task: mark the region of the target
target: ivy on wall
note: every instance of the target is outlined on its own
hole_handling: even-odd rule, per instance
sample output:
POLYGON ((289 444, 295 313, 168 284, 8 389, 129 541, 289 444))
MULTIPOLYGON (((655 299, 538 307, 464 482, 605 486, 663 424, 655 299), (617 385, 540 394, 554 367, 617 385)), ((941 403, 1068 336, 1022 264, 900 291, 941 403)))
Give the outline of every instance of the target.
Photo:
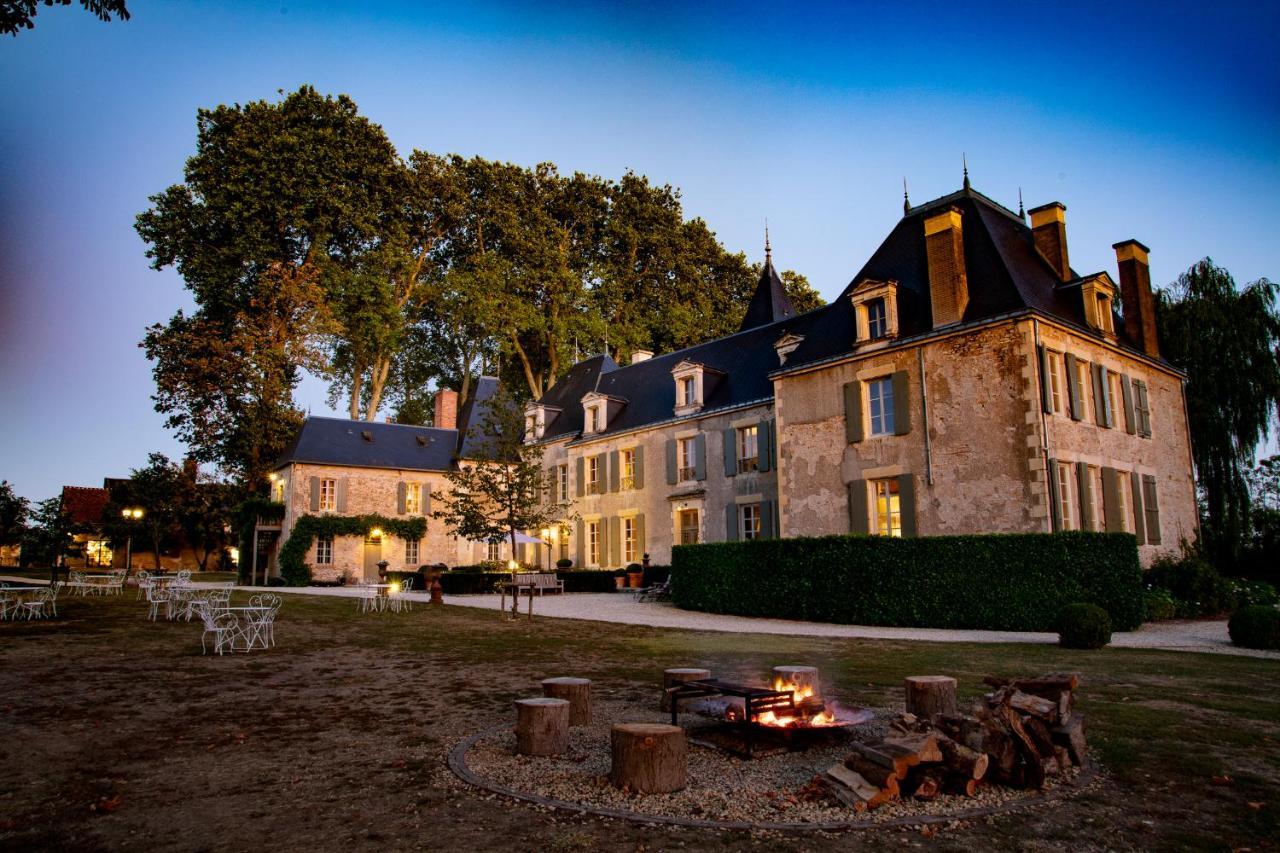
POLYGON ((251 566, 254 538, 254 530, 260 518, 265 522, 278 522, 283 519, 285 512, 285 504, 259 496, 252 496, 240 503, 235 510, 235 519, 238 531, 240 560, 239 570, 242 578, 247 578, 247 569, 251 566))
POLYGON ((364 539, 373 528, 380 528, 384 533, 408 540, 420 539, 425 535, 427 526, 426 518, 421 516, 404 519, 372 514, 353 516, 337 516, 333 515, 317 516, 308 514, 300 517, 294 525, 288 539, 281 548, 278 557, 282 578, 288 586, 305 586, 311 582, 311 566, 305 562, 305 557, 317 537, 359 536, 364 539))

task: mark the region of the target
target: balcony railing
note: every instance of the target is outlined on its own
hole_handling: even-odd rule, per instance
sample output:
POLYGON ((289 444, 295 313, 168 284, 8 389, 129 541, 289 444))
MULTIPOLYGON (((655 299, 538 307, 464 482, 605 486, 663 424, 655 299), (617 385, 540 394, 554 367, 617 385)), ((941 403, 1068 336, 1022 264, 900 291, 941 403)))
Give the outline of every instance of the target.
POLYGON ((619 484, 621 490, 634 490, 636 487, 634 477, 628 476, 624 476, 620 478, 619 484))
POLYGON ((739 458, 737 461, 737 469, 738 473, 749 473, 756 472, 759 467, 759 462, 758 457, 753 457, 749 458, 739 458))
POLYGON ((697 472, 695 467, 681 467, 679 470, 679 481, 691 481, 697 479, 697 472))
POLYGON ((690 528, 680 530, 680 544, 697 544, 699 540, 697 528, 690 528))
POLYGON ((598 495, 602 493, 601 483, 597 482, 587 482, 585 490, 588 495, 598 495))

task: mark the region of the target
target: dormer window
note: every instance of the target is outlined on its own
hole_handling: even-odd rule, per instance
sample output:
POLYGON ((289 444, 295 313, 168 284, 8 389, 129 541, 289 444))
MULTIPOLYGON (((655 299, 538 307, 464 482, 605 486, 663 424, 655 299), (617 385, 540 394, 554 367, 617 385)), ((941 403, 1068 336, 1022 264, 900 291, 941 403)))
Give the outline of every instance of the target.
MULTIPOLYGON (((1116 286, 1107 273, 1102 272, 1080 280, 1079 285, 1087 325, 1108 337, 1113 337, 1115 333, 1113 316, 1115 299, 1117 290, 1116 286)), ((1072 282, 1060 287, 1074 287, 1076 283, 1072 282)))
POLYGON ((855 318, 855 346, 865 346, 893 339, 898 336, 897 282, 866 279, 856 285, 850 296, 855 318))
POLYGON ((1099 321, 1099 326, 1104 333, 1114 334, 1114 330, 1111 297, 1099 294, 1096 296, 1097 314, 1099 321))
POLYGON ((696 405, 696 384, 693 377, 682 377, 678 383, 679 390, 678 397, 678 405, 683 406, 692 406, 696 405))
POLYGON ((788 358, 800 345, 805 340, 803 336, 790 333, 785 334, 774 343, 774 348, 778 355, 780 364, 786 364, 788 358))
POLYGON ((589 435, 605 432, 612 420, 622 409, 626 403, 625 399, 608 395, 598 392, 590 392, 582 397, 583 411, 583 435, 589 435))
POLYGON ((699 410, 706 404, 708 386, 721 372, 702 364, 684 359, 671 370, 675 385, 675 401, 674 414, 678 416, 690 414, 699 410))
POLYGON ((586 432, 593 433, 600 431, 599 422, 599 409, 595 406, 591 406, 586 409, 587 417, 586 432))
POLYGON ((525 441, 531 443, 545 438, 547 425, 553 421, 561 410, 556 407, 544 405, 536 402, 528 405, 525 411, 525 441))

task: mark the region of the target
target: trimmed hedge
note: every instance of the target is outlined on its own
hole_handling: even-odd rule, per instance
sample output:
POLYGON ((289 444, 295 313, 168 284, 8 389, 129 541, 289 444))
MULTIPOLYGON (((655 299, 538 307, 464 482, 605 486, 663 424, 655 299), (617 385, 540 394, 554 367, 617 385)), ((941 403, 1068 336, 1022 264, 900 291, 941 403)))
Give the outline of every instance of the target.
POLYGON ((1087 650, 1103 648, 1111 642, 1112 629, 1108 613, 1097 605, 1086 603, 1073 603, 1062 609, 1057 621, 1057 628, 1059 635, 1059 646, 1063 648, 1087 650))
POLYGON ((1228 629, 1233 644, 1246 648, 1261 649, 1280 649, 1280 613, 1273 606, 1261 605, 1251 605, 1238 610, 1229 620, 1228 629))
POLYGON ((1052 631, 1061 608, 1076 601, 1097 604, 1107 611, 1116 630, 1130 630, 1142 624, 1144 588, 1135 537, 1124 533, 1063 532, 1051 534, 999 534, 910 538, 871 537, 854 535, 682 545, 673 548, 672 575, 673 601, 682 608, 740 615, 868 625, 1031 631, 1052 631))
MULTIPOLYGON (((440 581, 445 594, 483 594, 494 593, 497 583, 510 579, 510 572, 494 572, 460 571, 455 570, 441 574, 440 581)), ((556 571, 559 579, 565 581, 565 592, 613 592, 616 588, 614 572, 605 570, 556 571)))

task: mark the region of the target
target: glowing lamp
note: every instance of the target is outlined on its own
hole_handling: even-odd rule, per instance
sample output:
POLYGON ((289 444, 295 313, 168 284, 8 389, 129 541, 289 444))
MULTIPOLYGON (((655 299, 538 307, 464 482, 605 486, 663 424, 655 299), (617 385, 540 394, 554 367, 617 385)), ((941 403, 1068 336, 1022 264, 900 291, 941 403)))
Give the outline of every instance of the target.
POLYGON ((511 572, 515 572, 520 567, 517 561, 513 559, 510 559, 507 564, 508 568, 511 572))
POLYGON ((370 532, 370 538, 381 538, 383 532, 380 527, 374 527, 370 532))

